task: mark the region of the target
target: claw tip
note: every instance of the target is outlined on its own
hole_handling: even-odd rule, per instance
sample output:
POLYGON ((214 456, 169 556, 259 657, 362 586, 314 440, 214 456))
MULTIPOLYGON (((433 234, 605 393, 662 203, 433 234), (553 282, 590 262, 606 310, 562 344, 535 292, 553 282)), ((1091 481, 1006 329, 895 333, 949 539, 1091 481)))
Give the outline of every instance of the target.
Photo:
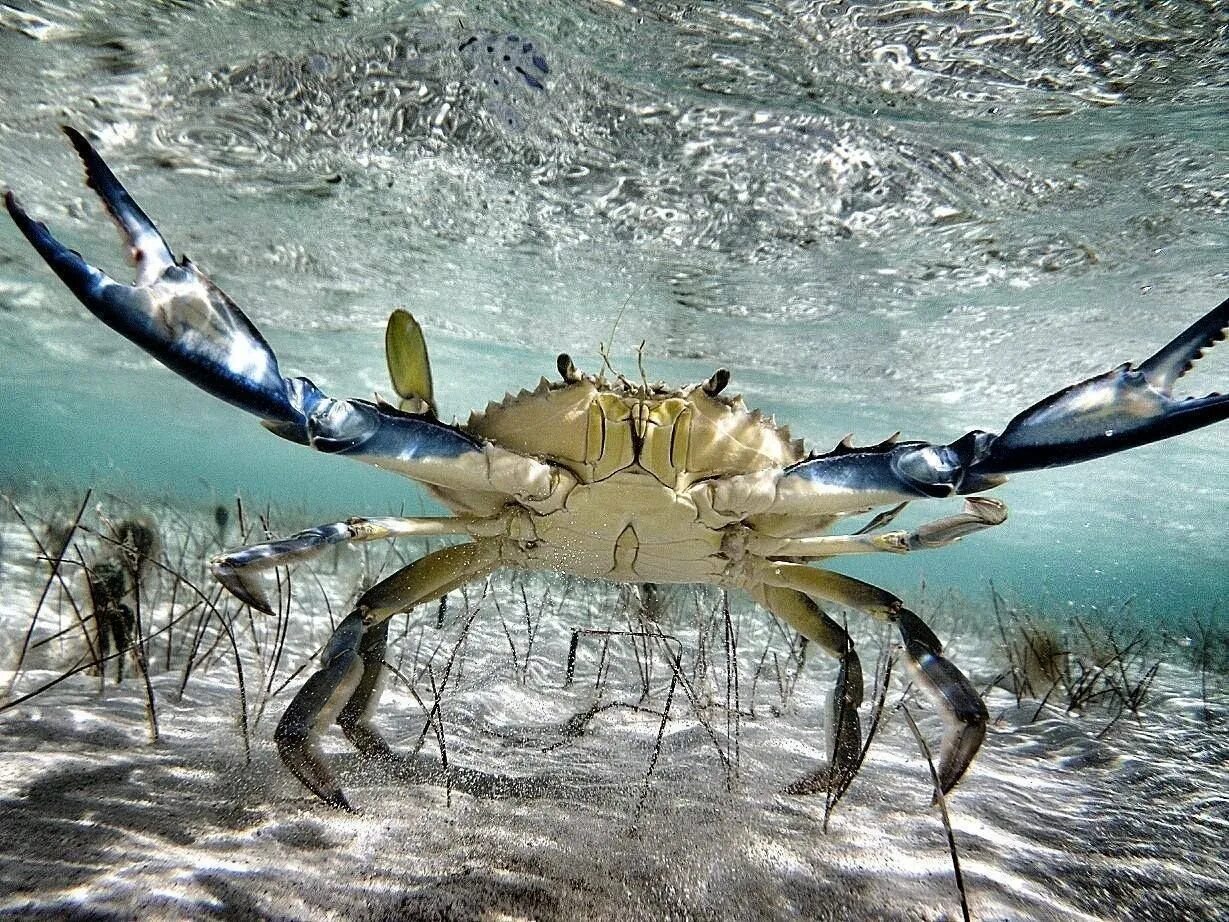
POLYGON ((85 136, 75 128, 69 125, 64 125, 60 128, 67 137, 77 153, 80 159, 88 165, 89 158, 98 156, 93 146, 85 136))
POLYGON ((81 143, 88 144, 88 142, 80 131, 71 125, 65 124, 60 126, 61 130, 70 140, 75 146, 81 143))

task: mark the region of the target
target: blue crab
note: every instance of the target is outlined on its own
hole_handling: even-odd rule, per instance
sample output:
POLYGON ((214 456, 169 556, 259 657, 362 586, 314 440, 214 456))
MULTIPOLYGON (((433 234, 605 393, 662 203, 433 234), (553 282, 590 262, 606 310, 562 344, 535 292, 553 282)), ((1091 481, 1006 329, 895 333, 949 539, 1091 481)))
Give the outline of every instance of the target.
POLYGON ((1014 417, 1000 434, 974 430, 945 445, 902 439, 858 447, 847 440, 825 454, 809 452, 783 428, 724 393, 730 374, 721 369, 701 383, 678 388, 582 374, 565 354, 557 362, 559 377, 473 414, 463 426, 437 417, 425 344, 418 324, 404 310, 392 314, 386 336, 387 361, 400 404, 330 398, 305 377, 285 377, 263 336, 234 302, 189 260, 176 258, 160 233, 85 138, 70 127, 65 131, 84 164, 86 179, 118 226, 137 275, 133 285, 119 283, 61 244, 7 192, 6 208, 25 237, 78 299, 98 318, 200 388, 258 417, 274 434, 324 452, 351 457, 414 479, 454 513, 450 516, 355 518, 224 554, 212 562, 217 578, 243 601, 267 611, 257 573, 313 555, 334 544, 416 535, 453 535, 464 539, 415 561, 365 591, 330 639, 318 669, 297 692, 274 733, 279 752, 287 767, 326 805, 350 808, 317 742, 334 721, 361 754, 392 759, 391 750, 372 725, 390 617, 503 567, 557 571, 594 579, 642 583, 705 583, 742 591, 832 656, 840 666, 828 707, 828 776, 846 780, 857 767, 863 674, 850 637, 822 606, 857 609, 896 627, 914 680, 936 699, 946 719, 937 774, 938 789, 949 792, 966 771, 983 741, 988 713, 977 691, 944 653, 937 635, 898 597, 865 582, 811 565, 840 555, 908 552, 939 547, 1006 520, 1005 506, 980 494, 1018 472, 1080 462, 1203 427, 1229 416, 1227 396, 1176 398, 1172 387, 1229 327, 1229 299, 1219 304, 1144 362, 1119 367, 1052 394, 1014 417), (886 529, 903 503, 965 495, 963 510, 908 531, 886 529), (886 510, 854 534, 831 534, 835 523, 879 509, 886 510))

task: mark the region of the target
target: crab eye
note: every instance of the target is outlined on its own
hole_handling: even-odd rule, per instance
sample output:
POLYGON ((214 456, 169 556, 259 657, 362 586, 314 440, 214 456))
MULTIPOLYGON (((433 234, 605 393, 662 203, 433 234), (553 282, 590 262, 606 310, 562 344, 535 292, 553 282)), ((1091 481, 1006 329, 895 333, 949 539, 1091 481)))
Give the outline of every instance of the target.
POLYGON ((580 380, 581 377, 574 364, 570 356, 566 353, 561 353, 557 358, 557 368, 564 381, 568 383, 574 383, 580 380))
POLYGON ((714 397, 723 391, 729 383, 730 377, 730 372, 724 368, 719 368, 713 374, 702 386, 703 391, 710 397, 714 397))

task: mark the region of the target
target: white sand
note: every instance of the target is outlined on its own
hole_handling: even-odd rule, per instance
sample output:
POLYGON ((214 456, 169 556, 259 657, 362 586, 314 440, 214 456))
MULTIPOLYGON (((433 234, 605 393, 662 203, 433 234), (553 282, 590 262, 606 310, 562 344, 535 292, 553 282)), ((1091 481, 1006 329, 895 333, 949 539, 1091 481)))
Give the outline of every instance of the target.
MULTIPOLYGON (((442 697, 443 728, 451 764, 528 781, 489 798, 399 778, 360 763, 336 731, 326 739, 358 815, 341 815, 317 803, 280 764, 271 742, 273 726, 305 674, 269 696, 275 623, 224 601, 242 658, 252 728, 250 761, 245 761, 234 658, 215 618, 208 623, 195 670, 179 696, 195 613, 177 627, 168 670, 164 634, 149 645, 160 740, 150 744, 143 683, 128 659, 122 685, 82 672, 0 716, 0 914, 15 918, 554 919, 959 919, 960 907, 945 835, 916 744, 897 710, 904 683, 894 677, 883 727, 859 776, 823 832, 824 798, 783 795, 783 787, 817 765, 823 747, 822 701, 836 670, 813 655, 791 695, 782 695, 773 664, 790 656, 786 637, 750 606, 735 606, 741 721, 727 720, 730 685, 718 598, 678 590, 662 630, 683 642, 682 665, 716 743, 680 685, 674 693, 660 757, 645 786, 672 674, 659 640, 654 646, 649 695, 644 701, 632 637, 612 637, 603 662, 599 637, 583 638, 572 688, 562 688, 571 629, 626 629, 635 607, 611 587, 575 585, 561 604, 562 582, 532 579, 524 586, 537 632, 526 667, 527 631, 519 584, 500 577, 485 599, 470 591, 475 616, 442 697), (564 721, 598 703, 609 703, 576 738, 563 734, 564 721), (728 774, 718 748, 738 763, 728 774)), ((987 695, 993 726, 978 760, 949 803, 974 919, 1223 919, 1229 911, 1229 714, 1222 683, 1214 686, 1206 725, 1197 674, 1166 661, 1138 718, 1123 717, 1099 740, 1113 712, 1069 715, 1050 707, 1034 722, 1037 704, 996 689, 987 695)), ((17 675, 11 671, 47 571, 18 525, 4 530, 0 639, 0 692, 12 681, 11 700, 58 676, 84 653, 79 631, 33 649, 17 675)), ((468 618, 463 599, 453 595, 443 630, 432 607, 395 620, 389 656, 430 707, 429 662, 438 682, 468 618)), ((326 639, 330 622, 307 567, 294 572, 295 607, 272 688, 277 691, 326 639)), ((424 713, 401 682, 391 681, 377 721, 395 748, 408 754, 424 727, 424 713)), ((362 574, 388 564, 381 548, 365 556, 348 551, 337 574, 329 557, 314 568, 338 618, 362 574)), ((994 678, 993 645, 964 621, 951 654, 980 687, 994 678)), ((74 621, 62 591, 51 589, 33 635, 36 642, 74 621)), ((880 646, 874 627, 851 615, 869 681, 880 646)), ((169 618, 169 577, 146 589, 157 602, 143 617, 156 631, 169 618)), ((930 706, 909 695, 924 732, 934 743, 941 727, 930 706)), ((419 758, 439 759, 433 733, 419 758)), ((79 578, 69 578, 76 597, 88 607, 79 578)), ((176 611, 195 600, 181 586, 176 611)), ((82 540, 86 560, 98 548, 82 540)))

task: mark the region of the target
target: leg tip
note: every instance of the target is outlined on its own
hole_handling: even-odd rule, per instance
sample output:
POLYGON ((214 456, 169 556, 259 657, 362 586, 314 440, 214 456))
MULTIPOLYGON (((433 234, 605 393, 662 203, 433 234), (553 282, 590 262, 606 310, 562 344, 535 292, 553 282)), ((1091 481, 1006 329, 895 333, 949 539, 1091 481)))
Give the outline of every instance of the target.
POLYGON ((358 810, 350 804, 340 788, 336 788, 328 792, 316 792, 321 800, 328 806, 339 811, 351 814, 358 814, 358 810))

